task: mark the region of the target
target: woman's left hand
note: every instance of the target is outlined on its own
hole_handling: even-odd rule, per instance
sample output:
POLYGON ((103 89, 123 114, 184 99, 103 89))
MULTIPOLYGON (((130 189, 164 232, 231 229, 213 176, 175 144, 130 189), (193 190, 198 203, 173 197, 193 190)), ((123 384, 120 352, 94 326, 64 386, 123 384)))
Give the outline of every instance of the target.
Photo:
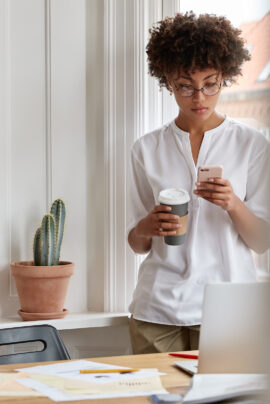
POLYGON ((208 180, 208 182, 196 182, 197 189, 193 191, 196 195, 216 205, 229 212, 233 210, 237 202, 237 198, 229 181, 225 179, 217 178, 213 178, 208 180))

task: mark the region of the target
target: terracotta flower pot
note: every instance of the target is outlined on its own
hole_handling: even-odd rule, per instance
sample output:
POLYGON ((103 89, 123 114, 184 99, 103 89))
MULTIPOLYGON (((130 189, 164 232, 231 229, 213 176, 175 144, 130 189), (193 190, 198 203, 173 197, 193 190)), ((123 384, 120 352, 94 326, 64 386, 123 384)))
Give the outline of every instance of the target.
POLYGON ((25 261, 23 262, 15 262, 11 264, 11 272, 15 280, 21 306, 21 310, 18 311, 19 315, 25 320, 36 320, 62 318, 68 313, 68 310, 64 309, 64 304, 70 277, 74 271, 74 264, 70 262, 61 261, 59 265, 55 266, 35 266, 32 261, 25 261))

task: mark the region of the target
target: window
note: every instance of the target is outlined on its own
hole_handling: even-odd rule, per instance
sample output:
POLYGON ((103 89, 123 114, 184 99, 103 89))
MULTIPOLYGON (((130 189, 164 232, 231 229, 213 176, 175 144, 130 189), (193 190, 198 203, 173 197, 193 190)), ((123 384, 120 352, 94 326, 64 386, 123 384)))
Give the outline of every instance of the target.
MULTIPOLYGON (((243 74, 233 86, 223 90, 218 106, 219 111, 227 114, 232 117, 243 121, 261 131, 270 141, 270 52, 269 43, 264 39, 270 37, 270 7, 268 2, 262 0, 258 1, 254 0, 248 2, 240 1, 229 0, 225 2, 217 2, 213 0, 209 0, 202 2, 198 2, 194 0, 181 0, 181 12, 192 10, 197 14, 204 13, 213 13, 219 15, 224 15, 231 21, 233 25, 240 28, 247 44, 247 48, 251 55, 251 61, 246 62, 243 67, 243 74)), ((265 271, 270 271, 269 260, 269 249, 266 253, 259 255, 253 254, 258 270, 258 275, 262 276, 265 271)))
MULTIPOLYGON (((100 242, 92 254, 90 275, 93 286, 96 278, 100 284, 93 288, 93 298, 90 297, 90 307, 95 310, 112 312, 119 311, 126 311, 130 302, 137 280, 136 272, 142 257, 136 257, 127 244, 126 225, 127 210, 129 205, 129 170, 130 152, 133 142, 147 132, 157 127, 169 119, 175 106, 171 100, 165 102, 166 97, 171 98, 168 94, 159 91, 156 81, 147 74, 145 47, 148 39, 148 29, 155 22, 168 15, 174 15, 180 8, 180 0, 149 0, 128 2, 124 0, 104 0, 104 139, 103 150, 104 164, 101 168, 104 172, 104 182, 101 186, 104 190, 104 198, 98 202, 98 209, 104 211, 102 219, 104 224, 103 228, 99 233, 103 235, 103 239, 99 237, 100 242), (100 288, 103 282, 104 291, 100 288)), ((91 228, 93 239, 97 239, 99 229, 91 228)), ((96 142, 100 144, 101 140, 96 133, 96 142)), ((102 182, 102 175, 100 175, 100 183, 102 182)))
MULTIPOLYGON (((166 90, 160 91, 156 80, 149 76, 146 60, 145 46, 148 41, 148 29, 155 22, 166 16, 173 16, 175 12, 193 9, 195 13, 206 12, 226 15, 235 23, 244 23, 238 18, 244 15, 243 10, 251 7, 240 7, 237 3, 223 2, 207 1, 201 2, 190 0, 149 0, 130 2, 123 0, 105 0, 104 5, 105 10, 104 31, 104 114, 105 118, 104 159, 104 199, 99 205, 104 204, 104 238, 100 241, 105 245, 98 245, 95 254, 99 257, 104 257, 104 262, 99 258, 92 261, 104 265, 104 272, 100 275, 100 265, 94 265, 91 269, 93 280, 98 276, 105 285, 104 295, 98 292, 104 304, 104 311, 123 311, 127 310, 137 279, 136 269, 143 257, 136 257, 127 244, 126 237, 126 220, 129 203, 129 172, 128 168, 132 143, 141 136, 175 117, 178 111, 175 101, 166 90), (230 16, 232 10, 236 10, 235 16, 230 16)), ((234 87, 238 92, 235 96, 228 89, 218 107, 229 115, 243 119, 254 124, 267 135, 270 124, 267 120, 270 114, 264 101, 260 100, 260 106, 249 110, 243 100, 243 110, 235 110, 234 103, 238 104, 243 92, 238 85, 234 87), (259 117, 254 114, 259 111, 259 117)), ((256 257, 258 267, 265 269, 268 265, 268 254, 256 257)), ((252 16, 261 20, 268 9, 264 8, 257 18, 258 2, 253 1, 256 12, 252 9, 252 16)), ((263 88, 262 94, 269 92, 269 77, 264 83, 258 81, 257 85, 263 88)), ((256 46, 252 41, 248 41, 249 50, 255 53, 256 46)), ((258 71, 256 81, 269 59, 269 55, 258 71)), ((250 93, 250 89, 245 89, 245 97, 250 93)))

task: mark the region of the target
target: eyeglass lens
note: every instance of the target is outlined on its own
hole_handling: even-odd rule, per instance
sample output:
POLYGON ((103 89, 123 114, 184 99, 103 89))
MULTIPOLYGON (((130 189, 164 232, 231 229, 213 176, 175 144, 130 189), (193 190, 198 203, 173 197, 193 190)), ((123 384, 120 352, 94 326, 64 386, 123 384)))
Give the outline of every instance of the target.
POLYGON ((201 89, 197 89, 190 85, 188 85, 180 86, 182 85, 176 86, 175 85, 176 89, 181 96, 188 97, 192 96, 197 92, 202 91, 204 95, 208 96, 212 96, 218 93, 219 90, 221 86, 216 83, 211 83, 207 84, 203 87, 201 89))

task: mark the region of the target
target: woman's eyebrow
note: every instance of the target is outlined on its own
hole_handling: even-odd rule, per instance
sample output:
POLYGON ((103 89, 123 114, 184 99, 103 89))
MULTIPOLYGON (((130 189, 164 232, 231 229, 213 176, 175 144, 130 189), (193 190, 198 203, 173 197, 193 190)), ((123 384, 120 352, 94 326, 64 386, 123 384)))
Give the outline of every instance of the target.
MULTIPOLYGON (((190 81, 194 81, 190 76, 186 76, 180 75, 179 78, 182 78, 190 81)), ((217 73, 213 73, 209 75, 202 79, 205 80, 206 80, 213 76, 217 76, 219 74, 217 73)))
POLYGON ((217 78, 218 74, 219 73, 215 73, 211 74, 204 78, 203 80, 209 79, 211 77, 216 76, 217 78))

